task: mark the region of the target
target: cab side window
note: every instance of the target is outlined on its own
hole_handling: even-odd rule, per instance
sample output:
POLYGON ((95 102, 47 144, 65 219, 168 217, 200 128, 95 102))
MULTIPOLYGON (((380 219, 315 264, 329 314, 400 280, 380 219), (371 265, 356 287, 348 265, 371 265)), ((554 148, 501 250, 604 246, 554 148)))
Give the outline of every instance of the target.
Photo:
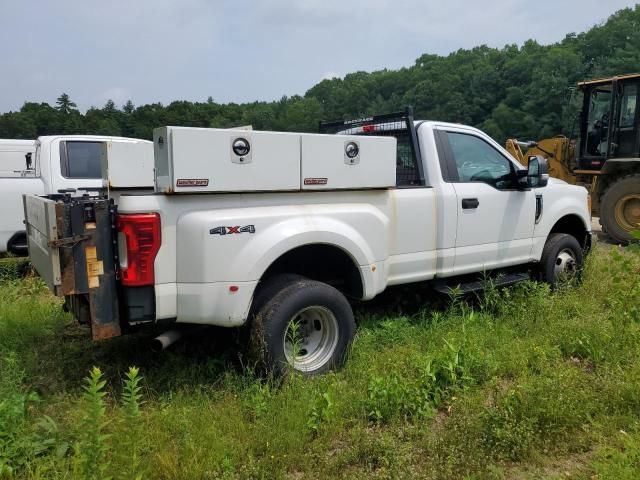
POLYGON ((483 182, 499 189, 504 189, 512 187, 513 183, 514 165, 492 146, 479 137, 462 133, 446 132, 451 160, 454 165, 453 174, 457 173, 457 177, 450 180, 457 182, 483 182))
POLYGON ((61 172, 64 177, 69 178, 98 179, 101 178, 101 142, 68 141, 60 143, 61 172))

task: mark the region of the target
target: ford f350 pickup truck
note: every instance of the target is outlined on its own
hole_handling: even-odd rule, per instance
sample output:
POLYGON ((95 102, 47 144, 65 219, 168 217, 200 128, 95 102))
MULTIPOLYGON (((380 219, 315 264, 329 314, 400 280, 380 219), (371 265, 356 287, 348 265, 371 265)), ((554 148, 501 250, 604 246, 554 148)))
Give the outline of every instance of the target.
POLYGON ((578 274, 591 242, 589 201, 586 189, 548 178, 544 158, 532 158, 526 170, 485 133, 467 126, 433 121, 415 121, 409 109, 402 113, 320 125, 324 131, 339 134, 306 134, 166 127, 154 131, 155 193, 144 195, 121 195, 117 204, 107 196, 73 198, 65 195, 24 196, 30 254, 38 271, 78 320, 91 326, 94 339, 123 334, 135 325, 166 323, 234 327, 250 325, 252 342, 272 370, 282 372, 290 367, 305 374, 318 374, 341 364, 356 330, 349 299, 370 300, 391 285, 430 281, 441 291, 455 285, 465 291, 479 288, 477 274, 493 274, 498 284, 505 285, 531 277, 554 283, 564 276, 578 274))
POLYGON ((22 204, 22 195, 27 193, 38 194, 54 194, 60 191, 84 191, 101 189, 103 185, 101 169, 101 156, 108 150, 113 161, 128 165, 130 178, 138 189, 151 189, 153 185, 153 147, 151 142, 131 138, 79 135, 58 135, 54 136, 42 136, 35 140, 8 140, 0 139, 0 204, 2 208, 0 215, 0 253, 8 252, 18 255, 26 255, 27 245, 22 204))

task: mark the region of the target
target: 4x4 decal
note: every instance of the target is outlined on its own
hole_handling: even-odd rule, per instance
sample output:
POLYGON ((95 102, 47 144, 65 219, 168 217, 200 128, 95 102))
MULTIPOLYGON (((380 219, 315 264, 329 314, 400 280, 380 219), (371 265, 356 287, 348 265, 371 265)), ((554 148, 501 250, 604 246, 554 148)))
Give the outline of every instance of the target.
POLYGON ((252 234, 255 233, 255 229, 254 225, 248 225, 244 226, 221 226, 210 229, 210 235, 222 235, 233 234, 248 233, 252 234))

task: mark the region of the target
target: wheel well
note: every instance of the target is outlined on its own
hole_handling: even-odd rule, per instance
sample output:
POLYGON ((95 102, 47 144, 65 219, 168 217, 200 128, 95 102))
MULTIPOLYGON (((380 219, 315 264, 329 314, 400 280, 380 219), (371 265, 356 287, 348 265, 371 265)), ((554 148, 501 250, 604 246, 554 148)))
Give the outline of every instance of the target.
POLYGON ((565 233, 574 236, 579 242, 583 249, 590 249, 590 239, 587 234, 587 230, 581 218, 576 215, 567 215, 558 220, 549 233, 565 233))
POLYGON ((285 273, 299 274, 310 279, 328 283, 350 297, 362 298, 364 293, 363 282, 357 265, 351 257, 342 249, 333 245, 325 244, 311 244, 298 247, 285 253, 272 263, 261 278, 261 282, 274 275, 285 273))

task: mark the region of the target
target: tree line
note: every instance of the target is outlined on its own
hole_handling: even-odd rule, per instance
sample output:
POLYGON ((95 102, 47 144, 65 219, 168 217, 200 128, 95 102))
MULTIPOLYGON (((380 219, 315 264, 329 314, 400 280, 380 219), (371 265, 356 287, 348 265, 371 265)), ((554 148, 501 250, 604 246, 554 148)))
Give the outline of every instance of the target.
POLYGON ((321 81, 303 95, 283 96, 279 101, 219 104, 209 97, 206 102, 175 101, 167 105, 155 103, 136 106, 130 101, 118 108, 111 99, 101 108, 92 107, 82 114, 67 94, 62 93, 53 107, 47 103, 25 102, 20 111, 0 114, 0 138, 30 138, 50 134, 101 134, 151 139, 154 127, 169 125, 225 128, 251 124, 255 129, 285 131, 316 132, 319 121, 359 117, 401 110, 407 105, 414 105, 417 118, 459 122, 479 127, 499 141, 509 137, 528 139, 542 138, 562 133, 571 135, 580 99, 575 87, 577 82, 583 79, 640 71, 640 4, 614 13, 607 21, 584 32, 567 34, 562 41, 549 45, 530 40, 521 45, 508 45, 500 49, 484 45, 471 49, 462 49, 445 56, 426 54, 419 57, 413 66, 399 69, 352 73, 345 76, 321 81))

